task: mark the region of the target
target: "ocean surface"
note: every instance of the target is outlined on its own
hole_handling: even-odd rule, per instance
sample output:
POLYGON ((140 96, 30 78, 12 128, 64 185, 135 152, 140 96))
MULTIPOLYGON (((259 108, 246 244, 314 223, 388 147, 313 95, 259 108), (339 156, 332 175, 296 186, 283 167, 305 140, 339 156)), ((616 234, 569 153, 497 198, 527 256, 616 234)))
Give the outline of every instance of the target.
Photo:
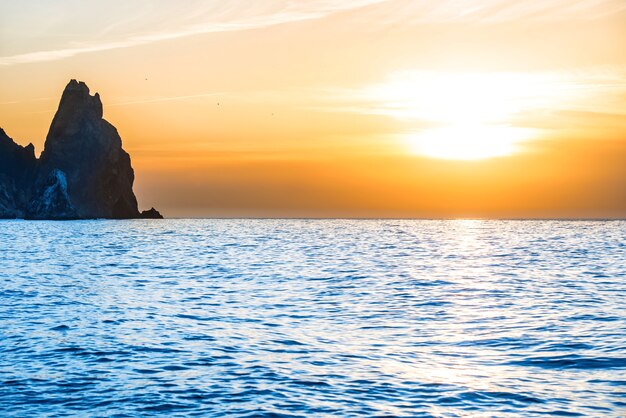
POLYGON ((364 416, 456 417, 563 416, 622 417, 626 415, 626 221, 409 221, 387 220, 230 220, 102 221, 64 222, 0 221, 0 417, 127 416, 341 417, 364 416))

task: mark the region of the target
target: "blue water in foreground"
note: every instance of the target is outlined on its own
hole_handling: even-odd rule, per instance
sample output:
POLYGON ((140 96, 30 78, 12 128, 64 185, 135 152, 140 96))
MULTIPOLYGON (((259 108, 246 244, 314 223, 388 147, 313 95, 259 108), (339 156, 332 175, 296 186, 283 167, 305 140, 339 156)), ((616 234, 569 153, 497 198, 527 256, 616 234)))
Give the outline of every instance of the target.
POLYGON ((57 222, 0 221, 0 417, 85 416, 425 416, 444 417, 625 416, 626 410, 626 222, 488 221, 221 220, 57 222))

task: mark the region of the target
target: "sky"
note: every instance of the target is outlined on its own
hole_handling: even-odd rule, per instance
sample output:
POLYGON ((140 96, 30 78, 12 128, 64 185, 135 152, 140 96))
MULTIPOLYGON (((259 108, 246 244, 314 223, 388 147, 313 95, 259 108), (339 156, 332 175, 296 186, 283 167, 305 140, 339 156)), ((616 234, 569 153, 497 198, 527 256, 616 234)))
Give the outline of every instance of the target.
POLYGON ((626 218, 626 3, 622 0, 543 1, 479 0, 308 0, 206 1, 140 0, 31 0, 17 1, 0 0, 0 126, 19 144, 33 143, 40 153, 63 88, 72 77, 84 82, 103 99, 105 119, 117 127, 136 173, 135 190, 142 210, 155 205, 167 217, 348 217, 433 218, 626 218))

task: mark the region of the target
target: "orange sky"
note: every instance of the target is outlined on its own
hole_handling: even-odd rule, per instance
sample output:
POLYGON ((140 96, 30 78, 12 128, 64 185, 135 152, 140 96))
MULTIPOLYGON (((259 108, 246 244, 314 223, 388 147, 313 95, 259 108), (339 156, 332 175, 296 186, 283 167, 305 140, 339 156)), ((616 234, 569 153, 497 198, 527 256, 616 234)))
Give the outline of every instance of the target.
POLYGON ((419 217, 626 217, 626 4, 623 0, 465 1, 364 0, 256 1, 132 1, 84 2, 63 0, 55 1, 0 2, 0 126, 21 145, 32 141, 40 152, 61 93, 70 78, 82 80, 102 96, 106 118, 118 128, 137 174, 135 188, 141 208, 155 206, 167 216, 419 217))

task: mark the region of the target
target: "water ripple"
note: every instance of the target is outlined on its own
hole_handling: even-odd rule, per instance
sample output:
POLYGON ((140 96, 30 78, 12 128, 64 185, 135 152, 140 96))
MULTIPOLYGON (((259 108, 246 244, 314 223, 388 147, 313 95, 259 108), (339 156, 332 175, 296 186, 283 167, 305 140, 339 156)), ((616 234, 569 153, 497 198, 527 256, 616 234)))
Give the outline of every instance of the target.
POLYGON ((170 220, 159 222, 135 220, 56 222, 0 221, 0 416, 214 416, 263 417, 408 416, 412 417, 501 416, 585 416, 618 417, 626 415, 626 310, 622 299, 626 293, 626 221, 413 221, 285 220, 170 220))

